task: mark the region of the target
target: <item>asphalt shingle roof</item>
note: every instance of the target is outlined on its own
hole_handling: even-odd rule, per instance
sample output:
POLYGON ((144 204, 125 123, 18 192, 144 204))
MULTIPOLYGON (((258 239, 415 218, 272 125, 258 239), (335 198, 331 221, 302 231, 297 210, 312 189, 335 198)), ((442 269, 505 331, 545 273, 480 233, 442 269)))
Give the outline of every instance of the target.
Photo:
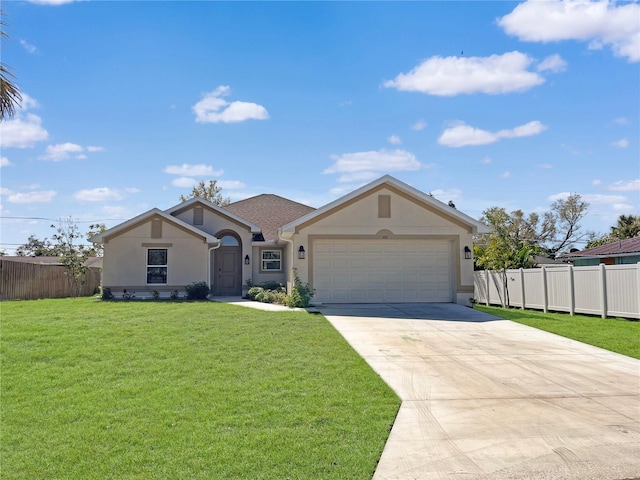
POLYGON ((274 194, 262 194, 232 203, 224 207, 228 211, 258 226, 262 229, 262 233, 266 241, 275 240, 278 228, 315 210, 315 209, 306 205, 292 201, 274 194))
POLYGON ((640 236, 623 240, 579 251, 566 254, 562 257, 580 257, 591 256, 614 255, 630 253, 640 253, 640 236))

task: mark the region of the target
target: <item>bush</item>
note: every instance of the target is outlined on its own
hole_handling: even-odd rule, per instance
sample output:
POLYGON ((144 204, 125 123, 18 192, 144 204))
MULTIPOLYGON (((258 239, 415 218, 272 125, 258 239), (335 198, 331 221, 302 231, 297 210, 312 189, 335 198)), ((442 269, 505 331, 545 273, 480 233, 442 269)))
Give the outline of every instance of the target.
POLYGON ((291 296, 289 297, 287 305, 291 307, 296 307, 307 308, 309 305, 314 293, 313 289, 311 289, 308 283, 302 283, 295 270, 294 271, 294 287, 293 285, 291 296))
POLYGON ((185 286, 187 300, 206 300, 210 292, 210 290, 206 282, 202 281, 200 282, 195 282, 189 285, 185 286))
POLYGON ((113 293, 112 293, 110 288, 104 288, 102 289, 101 298, 104 300, 112 300, 115 298, 113 293))
POLYGON ((252 300, 256 300, 256 296, 261 292, 263 292, 264 289, 262 287, 254 286, 248 290, 248 297, 252 300))

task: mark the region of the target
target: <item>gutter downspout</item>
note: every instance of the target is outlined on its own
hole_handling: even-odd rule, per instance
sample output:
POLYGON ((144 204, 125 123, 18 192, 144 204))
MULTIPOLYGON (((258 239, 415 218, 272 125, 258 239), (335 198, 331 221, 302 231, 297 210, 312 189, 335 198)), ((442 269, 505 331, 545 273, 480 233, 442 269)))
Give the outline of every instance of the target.
POLYGON ((209 248, 207 252, 207 283, 210 291, 212 287, 211 282, 211 252, 221 247, 221 240, 218 239, 218 242, 216 246, 212 247, 209 248))
POLYGON ((282 232, 280 228, 278 231, 278 239, 282 240, 290 244, 290 264, 288 269, 289 273, 287 281, 287 292, 290 296, 291 292, 290 284, 292 284, 293 276, 294 248, 294 243, 292 239, 288 239, 282 236, 282 232))

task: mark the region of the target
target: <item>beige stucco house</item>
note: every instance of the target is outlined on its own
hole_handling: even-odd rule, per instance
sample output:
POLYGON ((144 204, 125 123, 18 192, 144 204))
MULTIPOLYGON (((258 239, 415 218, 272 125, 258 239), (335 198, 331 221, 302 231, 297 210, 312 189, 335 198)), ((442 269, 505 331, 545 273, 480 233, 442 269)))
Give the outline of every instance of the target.
POLYGON ((488 228, 465 214, 390 176, 386 175, 318 209, 312 208, 275 195, 261 195, 220 207, 199 198, 193 198, 164 211, 153 209, 93 237, 91 241, 104 244, 103 285, 116 293, 120 291, 137 292, 184 290, 184 286, 197 281, 206 281, 216 296, 238 296, 246 293, 248 283, 257 284, 267 281, 276 281, 291 287, 295 270, 300 279, 315 289, 314 303, 442 302, 467 303, 473 292, 472 235, 488 232, 488 228))

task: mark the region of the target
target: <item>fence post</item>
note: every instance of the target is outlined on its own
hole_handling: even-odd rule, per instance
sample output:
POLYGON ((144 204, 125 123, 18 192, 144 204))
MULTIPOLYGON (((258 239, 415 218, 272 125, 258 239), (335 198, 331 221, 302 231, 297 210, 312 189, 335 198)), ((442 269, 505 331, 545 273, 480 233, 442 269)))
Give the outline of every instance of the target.
POLYGON ((490 293, 489 286, 490 288, 489 276, 489 272, 486 268, 484 271, 485 275, 486 297, 486 306, 490 306, 490 293))
POLYGON ((524 270, 521 266, 520 270, 520 274, 521 292, 521 309, 524 310, 525 308, 525 286, 524 281, 525 283, 524 276, 524 270))
POLYGON ((546 267, 542 265, 541 271, 542 269, 542 273, 543 295, 543 311, 544 313, 548 313, 548 301, 547 280, 547 276, 546 267))
POLYGON ((575 297, 574 276, 573 265, 568 265, 569 287, 570 314, 571 316, 575 315, 575 297))
POLYGON ((606 318, 608 309, 607 303, 606 280, 606 264, 599 264, 600 270, 600 274, 601 272, 600 278, 602 309, 601 318, 606 318))

